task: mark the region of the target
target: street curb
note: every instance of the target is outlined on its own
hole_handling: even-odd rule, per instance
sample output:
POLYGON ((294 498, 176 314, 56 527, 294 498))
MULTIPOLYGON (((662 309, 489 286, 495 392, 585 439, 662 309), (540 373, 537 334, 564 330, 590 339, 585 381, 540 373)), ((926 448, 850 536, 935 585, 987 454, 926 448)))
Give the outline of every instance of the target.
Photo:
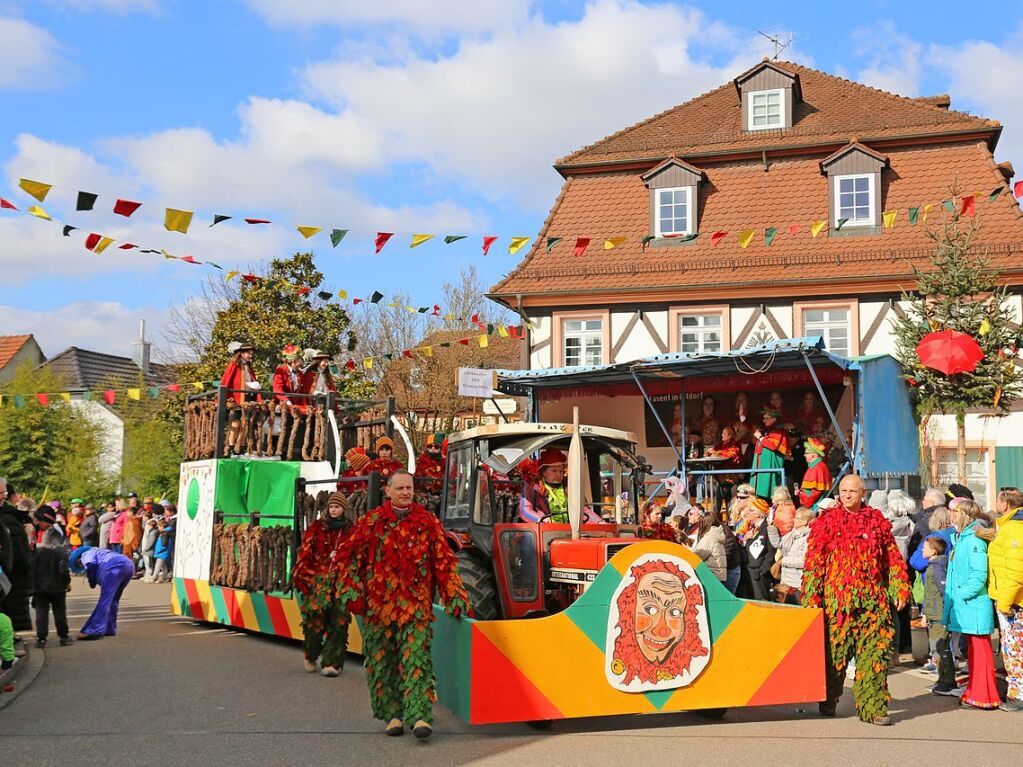
POLYGON ((14 691, 9 693, 0 693, 0 710, 11 704, 37 677, 45 662, 45 653, 42 649, 34 651, 30 650, 7 674, 0 678, 0 687, 9 684, 14 684, 14 691))

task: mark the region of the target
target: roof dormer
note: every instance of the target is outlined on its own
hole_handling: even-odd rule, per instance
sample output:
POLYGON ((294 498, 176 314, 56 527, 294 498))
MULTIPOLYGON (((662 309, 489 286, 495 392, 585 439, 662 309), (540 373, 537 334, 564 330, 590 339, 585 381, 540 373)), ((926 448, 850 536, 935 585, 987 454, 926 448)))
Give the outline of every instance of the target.
POLYGON ((742 129, 746 131, 771 130, 779 130, 792 127, 794 105, 802 100, 801 88, 798 75, 790 72, 771 60, 765 60, 735 78, 734 83, 740 98, 742 129))
POLYGON ((846 232, 852 232, 859 228, 864 231, 877 231, 881 225, 882 199, 881 173, 889 164, 889 158, 857 142, 855 138, 848 144, 820 162, 821 173, 828 178, 829 190, 830 226, 835 229, 847 228, 846 232))
POLYGON ((650 191, 650 233, 655 239, 655 244, 666 244, 673 242, 689 241, 698 231, 698 188, 704 174, 701 170, 675 157, 671 157, 641 176, 641 180, 650 191))

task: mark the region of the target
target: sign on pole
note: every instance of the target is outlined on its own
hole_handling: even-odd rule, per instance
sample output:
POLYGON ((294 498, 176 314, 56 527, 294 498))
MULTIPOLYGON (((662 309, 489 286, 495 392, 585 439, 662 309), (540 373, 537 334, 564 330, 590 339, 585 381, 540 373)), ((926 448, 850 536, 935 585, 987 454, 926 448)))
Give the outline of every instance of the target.
POLYGON ((495 370, 466 368, 459 367, 458 372, 458 392, 459 396, 484 398, 488 399, 493 397, 496 383, 496 374, 495 370))

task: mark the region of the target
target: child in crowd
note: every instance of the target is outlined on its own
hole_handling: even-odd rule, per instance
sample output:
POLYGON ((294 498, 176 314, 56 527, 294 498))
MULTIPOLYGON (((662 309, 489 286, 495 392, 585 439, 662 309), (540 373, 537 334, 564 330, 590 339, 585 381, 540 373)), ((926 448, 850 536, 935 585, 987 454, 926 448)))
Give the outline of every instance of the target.
POLYGON ((782 536, 779 555, 781 565, 780 582, 775 590, 776 601, 797 606, 801 604, 803 572, 810 529, 809 525, 815 514, 810 508, 802 507, 794 511, 792 528, 782 536))
POLYGON ((155 574, 155 552, 160 532, 158 525, 159 521, 157 517, 151 517, 146 520, 142 540, 141 551, 144 564, 144 577, 141 579, 145 582, 153 582, 155 574))
POLYGON ((153 579, 158 583, 169 582, 172 578, 171 562, 174 548, 175 522, 175 507, 169 506, 166 510, 163 519, 158 522, 159 532, 154 551, 155 563, 153 579))
POLYGON ((941 536, 933 535, 925 539, 922 545, 922 552, 929 565, 925 574, 924 595, 922 610, 927 626, 930 651, 930 661, 923 670, 938 673, 938 681, 932 690, 935 694, 948 695, 956 694, 956 686, 955 669, 949 641, 949 633, 942 621, 948 564, 948 544, 941 536))
POLYGON ((32 603, 35 609, 36 647, 45 649, 49 628, 49 612, 53 612, 55 627, 61 646, 71 645, 66 610, 66 595, 70 588, 71 581, 68 563, 67 541, 60 528, 56 526, 56 515, 50 506, 42 506, 34 514, 36 525, 43 534, 32 559, 32 572, 33 584, 32 603))

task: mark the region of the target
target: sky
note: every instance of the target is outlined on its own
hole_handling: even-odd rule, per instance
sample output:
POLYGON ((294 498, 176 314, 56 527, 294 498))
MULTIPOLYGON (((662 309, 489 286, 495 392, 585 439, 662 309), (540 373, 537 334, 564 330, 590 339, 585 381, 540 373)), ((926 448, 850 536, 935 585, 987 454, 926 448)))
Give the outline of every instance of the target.
POLYGON ((375 0, 371 4, 325 0, 39 0, 31 5, 0 0, 0 194, 23 212, 0 211, 0 335, 33 332, 48 356, 72 345, 127 356, 143 317, 160 355, 172 352, 162 333, 171 306, 185 305, 213 270, 113 247, 98 255, 84 249, 84 234, 94 232, 243 271, 256 271, 272 258, 311 249, 331 291, 343 289, 353 296, 404 290, 418 306, 441 302, 443 284, 474 262, 488 288, 512 269, 525 252, 508 255, 511 236, 536 236, 561 186, 554 159, 726 82, 774 50, 760 31, 793 40, 781 57, 907 96, 951 93, 952 107, 1002 121, 1005 126, 995 159, 1023 161, 1023 8, 1014 2, 989 5, 980 13, 961 3, 863 0, 855 6, 801 2, 639 2, 635 0, 486 0, 375 0), (22 213, 35 202, 17 187, 22 176, 55 185, 42 207, 54 217, 81 229, 64 238, 60 226, 22 213), (163 229, 165 207, 196 211, 188 235, 163 229), (351 230, 336 250, 324 233, 305 241, 296 225, 351 230), (273 226, 246 226, 233 220, 209 228, 214 214, 271 219, 273 226), (111 212, 117 197, 145 203, 129 220, 111 212), (93 212, 75 212, 78 189, 100 195, 93 212), (380 255, 373 255, 373 237, 378 230, 396 233, 380 255), (413 232, 439 235, 415 250, 408 248, 413 232), (479 245, 484 234, 501 237, 485 258, 479 245), (445 246, 444 234, 466 234, 467 239, 445 246))

